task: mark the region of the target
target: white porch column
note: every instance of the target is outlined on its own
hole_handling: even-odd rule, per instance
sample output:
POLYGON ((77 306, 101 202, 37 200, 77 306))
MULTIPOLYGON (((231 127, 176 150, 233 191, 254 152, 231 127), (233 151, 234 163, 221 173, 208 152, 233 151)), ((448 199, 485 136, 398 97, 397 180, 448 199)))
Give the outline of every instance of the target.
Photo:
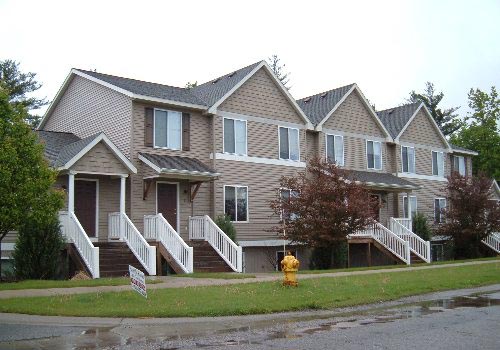
POLYGON ((120 213, 125 213, 126 187, 126 178, 129 176, 127 175, 120 175, 120 213))
POLYGON ((73 171, 70 171, 68 175, 68 212, 70 213, 74 213, 74 195, 75 191, 74 182, 75 174, 77 174, 73 171))
POLYGON ((410 192, 408 192, 406 193, 407 199, 407 218, 411 220, 412 219, 411 212, 411 207, 410 192))

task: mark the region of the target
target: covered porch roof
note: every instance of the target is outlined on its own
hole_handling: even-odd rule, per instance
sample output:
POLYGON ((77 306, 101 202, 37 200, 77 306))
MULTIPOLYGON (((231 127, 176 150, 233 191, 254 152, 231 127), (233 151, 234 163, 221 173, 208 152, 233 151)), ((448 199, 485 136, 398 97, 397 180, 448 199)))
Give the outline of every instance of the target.
POLYGON ((401 191, 407 191, 416 190, 421 187, 413 183, 402 178, 389 173, 372 172, 368 171, 362 171, 350 170, 348 176, 349 180, 352 180, 368 188, 384 190, 401 191))

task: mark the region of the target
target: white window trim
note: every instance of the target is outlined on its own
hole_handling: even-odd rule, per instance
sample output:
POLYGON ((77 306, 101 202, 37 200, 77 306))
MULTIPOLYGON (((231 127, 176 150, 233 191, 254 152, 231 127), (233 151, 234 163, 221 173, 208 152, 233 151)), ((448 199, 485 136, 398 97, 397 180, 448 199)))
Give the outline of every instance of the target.
MULTIPOLYGON (((225 199, 225 191, 226 187, 245 188, 246 188, 246 201, 247 199, 246 214, 247 220, 245 221, 232 221, 231 219, 231 222, 236 223, 249 223, 250 219, 249 216, 249 193, 248 186, 246 185, 224 185, 223 188, 223 198, 224 214, 226 214, 225 207, 226 204, 225 199)), ((237 205, 237 189, 235 192, 235 205, 237 205)), ((236 219, 237 217, 237 208, 234 209, 236 209, 235 213, 236 219)))
MULTIPOLYGON (((243 156, 247 156, 248 154, 248 124, 247 120, 243 119, 231 118, 227 117, 223 117, 222 120, 222 128, 223 144, 222 142, 223 149, 223 153, 225 154, 243 156), (236 121, 240 121, 245 122, 245 152, 244 154, 227 152, 225 150, 225 138, 224 140, 225 135, 224 130, 225 130, 224 123, 225 119, 236 121)), ((236 152, 236 136, 234 128, 234 124, 233 123, 234 141, 235 143, 234 148, 236 152)))
POLYGON ((295 162, 300 162, 301 157, 300 146, 300 129, 292 127, 286 126, 278 125, 278 158, 279 160, 295 162), (290 138, 289 134, 291 129, 296 130, 297 130, 298 134, 298 160, 294 160, 290 159, 290 138), (288 147, 289 151, 288 158, 281 158, 281 151, 280 132, 280 128, 284 128, 288 129, 288 147))
MULTIPOLYGON (((431 160, 432 176, 441 178, 445 177, 446 168, 445 159, 445 152, 440 151, 436 151, 432 150, 431 153, 431 160), (439 167, 438 170, 438 174, 435 175, 434 173, 433 154, 434 153, 440 153, 442 154, 443 166, 443 174, 441 175, 439 175, 439 167)), ((437 165, 439 166, 438 162, 437 160, 437 165)))
POLYGON ((455 165, 458 159, 458 173, 462 176, 466 176, 467 170, 465 157, 464 156, 456 155, 452 155, 453 159, 453 169, 451 169, 451 171, 455 171, 455 165), (459 160, 462 159, 463 159, 464 169, 463 168, 464 172, 463 174, 460 174, 460 164, 459 160))
MULTIPOLYGON (((85 178, 74 178, 75 182, 77 181, 81 181, 96 182, 96 214, 95 233, 95 237, 88 237, 92 242, 96 242, 98 241, 99 233, 99 195, 100 191, 99 186, 99 179, 85 178)), ((75 200, 77 200, 76 197, 75 200)))
POLYGON ((415 147, 401 145, 400 149, 401 149, 400 155, 401 157, 401 173, 408 174, 415 174, 416 172, 416 156, 415 147), (408 155, 408 149, 407 152, 407 161, 408 159, 407 165, 408 171, 405 172, 404 170, 403 157, 403 148, 405 148, 409 149, 409 148, 413 149, 413 166, 414 172, 410 172, 409 170, 410 168, 409 164, 410 166, 408 155))
POLYGON ((158 181, 156 181, 156 186, 155 184, 156 190, 156 196, 155 201, 156 199, 155 208, 155 213, 158 214, 158 184, 173 184, 177 186, 177 195, 176 202, 177 200, 176 206, 177 214, 176 225, 176 229, 177 233, 180 233, 180 183, 178 182, 158 181))
MULTIPOLYGON (((154 108, 153 111, 153 148, 158 149, 164 149, 181 151, 182 149, 183 139, 182 141, 183 127, 182 112, 173 110, 154 108), (168 112, 172 112, 179 113, 181 114, 181 118, 180 139, 180 146, 179 148, 175 148, 165 147, 156 146, 156 111, 160 111, 167 112, 167 120, 168 118, 168 112)), ((167 135, 168 133, 168 122, 167 124, 167 135)), ((168 144, 168 139, 167 142, 168 144)))
POLYGON ((334 157, 335 158, 335 137, 339 137, 342 139, 342 143, 343 147, 342 146, 343 151, 342 160, 342 164, 338 163, 337 159, 334 159, 335 160, 335 163, 339 166, 344 166, 345 162, 345 151, 344 136, 342 135, 325 133, 325 158, 328 163, 328 136, 333 136, 334 140, 334 157))
MULTIPOLYGON (((418 201, 417 196, 410 196, 410 200, 409 205, 411 205, 411 199, 414 198, 415 198, 415 213, 418 213, 418 201)), ((403 217, 406 217, 407 213, 405 210, 404 203, 404 202, 407 197, 408 196, 403 196, 402 203, 403 213, 403 217)), ((412 209, 411 207, 410 209, 412 209)))
POLYGON ((382 142, 368 139, 366 139, 365 146, 365 157, 367 169, 372 170, 382 170, 383 168, 383 159, 382 142), (368 159, 368 151, 367 153, 368 147, 368 142, 379 143, 380 145, 380 168, 375 168, 375 158, 374 161, 374 166, 373 168, 369 168, 368 165, 369 164, 368 159))
MULTIPOLYGON (((434 219, 436 219, 435 215, 436 211, 436 205, 435 207, 436 200, 444 200, 444 204, 445 203, 443 208, 446 210, 447 205, 447 201, 446 198, 440 197, 435 197, 433 203, 434 210, 433 211, 434 223, 438 222, 434 219)), ((440 219, 438 223, 443 223, 443 219, 441 210, 439 214, 439 219, 440 219)), ((440 210, 442 209, 441 207, 440 210)))

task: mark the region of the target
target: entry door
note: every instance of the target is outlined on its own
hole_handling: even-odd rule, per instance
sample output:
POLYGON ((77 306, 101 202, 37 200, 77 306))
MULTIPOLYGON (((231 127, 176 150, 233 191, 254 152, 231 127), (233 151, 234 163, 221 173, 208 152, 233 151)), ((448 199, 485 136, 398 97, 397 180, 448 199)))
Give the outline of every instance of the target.
POLYGON ((89 237, 96 237, 96 229, 97 209, 96 205, 97 193, 97 181, 86 181, 80 180, 75 182, 75 202, 74 206, 76 215, 82 226, 89 237))
POLYGON ((165 183, 157 183, 157 212, 162 213, 164 217, 170 224, 177 231, 177 201, 178 193, 177 184, 165 183))
POLYGON ((379 214, 380 208, 380 195, 376 194, 372 194, 371 193, 370 198, 372 201, 373 202, 378 204, 379 205, 374 205, 372 209, 372 214, 373 218, 377 221, 380 221, 380 212, 379 214))

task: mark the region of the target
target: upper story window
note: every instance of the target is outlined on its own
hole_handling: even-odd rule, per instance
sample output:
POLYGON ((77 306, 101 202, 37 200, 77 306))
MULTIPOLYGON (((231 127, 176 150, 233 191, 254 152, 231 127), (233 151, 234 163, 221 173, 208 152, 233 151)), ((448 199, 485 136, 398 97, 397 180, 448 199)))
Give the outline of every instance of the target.
POLYGON ((154 147, 181 150, 182 126, 182 113, 174 111, 155 109, 154 112, 154 147))
POLYGON ((299 142, 299 130, 294 128, 283 127, 279 127, 279 159, 287 159, 297 161, 300 159, 299 142))
MULTIPOLYGON (((410 205, 411 217, 413 218, 417 212, 417 197, 415 196, 410 196, 410 205)), ((403 198, 403 217, 408 218, 408 198, 409 197, 405 196, 403 198)))
POLYGON ((432 151, 432 175, 442 177, 444 176, 444 152, 432 151))
POLYGON ((446 207, 446 199, 444 198, 435 198, 434 201, 434 220, 436 223, 440 223, 444 222, 444 211, 446 207))
POLYGON ((223 139, 224 137, 223 148, 224 146, 223 152, 228 153, 242 155, 247 155, 247 126, 246 121, 224 118, 224 126, 223 139))
POLYGON ((367 168, 370 169, 381 170, 382 168, 382 159, 381 142, 377 141, 372 141, 368 140, 366 144, 367 164, 367 168))
POLYGON ((466 175, 465 158, 462 156, 454 156, 452 157, 453 161, 453 171, 458 172, 461 176, 465 176, 466 175))
POLYGON ((327 161, 331 162, 335 162, 337 165, 342 166, 344 165, 344 149, 343 136, 335 135, 326 135, 326 149, 327 161))
POLYGON ((225 214, 229 216, 232 221, 240 222, 244 222, 248 221, 248 186, 224 186, 224 196, 225 214))
POLYGON ((403 173, 415 173, 415 149, 412 147, 402 146, 401 148, 402 170, 403 173))

